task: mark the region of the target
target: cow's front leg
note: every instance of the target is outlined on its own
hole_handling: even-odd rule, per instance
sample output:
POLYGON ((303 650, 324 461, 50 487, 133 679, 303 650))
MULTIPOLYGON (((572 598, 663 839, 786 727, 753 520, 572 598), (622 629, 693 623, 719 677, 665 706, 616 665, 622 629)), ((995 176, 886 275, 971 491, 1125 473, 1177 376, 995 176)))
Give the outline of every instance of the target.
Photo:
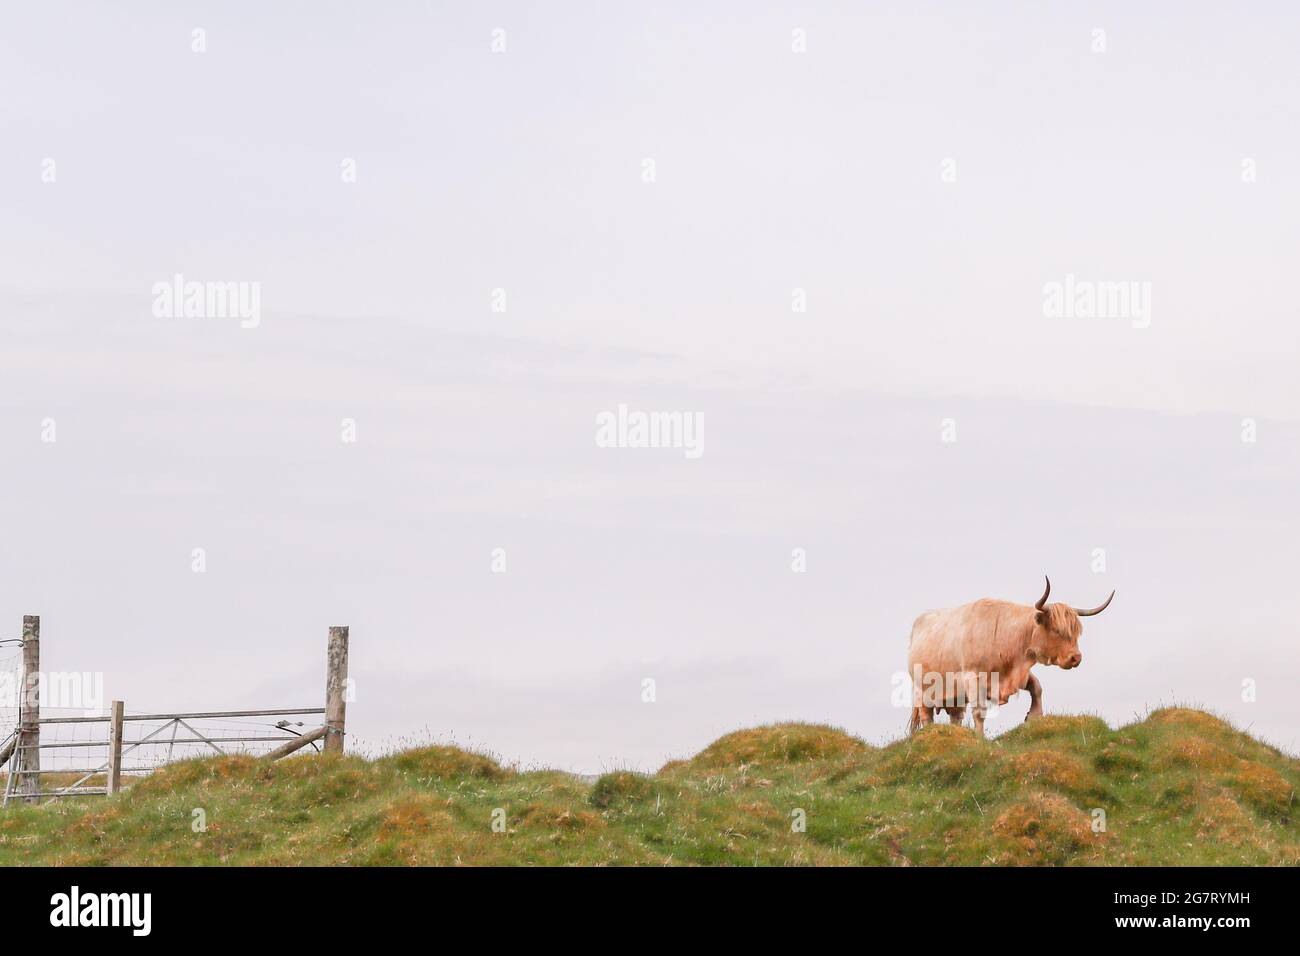
POLYGON ((985 736, 984 723, 988 708, 988 694, 986 686, 981 681, 976 687, 971 708, 975 730, 981 737, 985 736))
POLYGON ((1027 678, 1025 687, 1029 692, 1031 696, 1031 704, 1025 719, 1027 721, 1031 719, 1042 715, 1042 691, 1041 684, 1031 672, 1027 678))
POLYGON ((964 685, 964 701, 969 702, 975 730, 980 736, 984 736, 984 722, 988 707, 988 687, 986 681, 973 673, 968 675, 964 685))

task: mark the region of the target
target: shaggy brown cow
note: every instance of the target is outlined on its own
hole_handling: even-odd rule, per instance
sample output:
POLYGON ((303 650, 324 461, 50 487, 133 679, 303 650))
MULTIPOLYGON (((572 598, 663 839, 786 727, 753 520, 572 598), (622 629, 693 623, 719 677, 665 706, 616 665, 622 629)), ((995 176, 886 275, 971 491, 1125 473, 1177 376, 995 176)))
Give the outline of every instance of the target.
POLYGON ((1031 669, 1035 664, 1055 665, 1070 670, 1083 660, 1077 643, 1082 629, 1080 618, 1101 613, 1110 604, 1115 592, 1100 606, 1086 611, 1058 603, 1047 605, 1051 581, 1047 580, 1045 592, 1034 606, 984 599, 955 608, 925 612, 915 620, 909 641, 909 671, 913 684, 913 705, 908 732, 933 721, 936 708, 945 710, 954 724, 962 723, 967 704, 971 704, 976 730, 982 734, 988 701, 1005 704, 1011 696, 1025 688, 1031 693, 1031 705, 1026 720, 1042 714, 1042 689, 1031 669))

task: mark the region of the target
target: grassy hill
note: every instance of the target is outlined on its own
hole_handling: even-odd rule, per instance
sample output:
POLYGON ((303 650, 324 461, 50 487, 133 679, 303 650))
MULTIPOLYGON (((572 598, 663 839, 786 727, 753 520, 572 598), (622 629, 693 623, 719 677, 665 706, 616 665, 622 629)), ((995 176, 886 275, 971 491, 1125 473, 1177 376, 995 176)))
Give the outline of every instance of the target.
POLYGON ((1300 763, 1202 711, 1170 707, 1114 731, 1095 716, 1048 716, 987 742, 968 729, 935 724, 911 739, 876 748, 828 726, 777 724, 726 735, 693 758, 670 763, 653 775, 613 772, 590 784, 558 771, 515 772, 486 757, 451 747, 426 747, 379 758, 299 756, 270 765, 246 756, 195 760, 169 766, 115 798, 80 798, 0 811, 0 864, 354 864, 819 864, 935 865, 940 864, 1300 864, 1300 763), (205 812, 207 832, 192 831, 194 809, 205 812), (1105 812, 1105 831, 1093 832, 1094 807, 1105 812), (503 810, 505 833, 491 829, 496 808, 503 810), (806 831, 791 827, 802 810, 806 831))

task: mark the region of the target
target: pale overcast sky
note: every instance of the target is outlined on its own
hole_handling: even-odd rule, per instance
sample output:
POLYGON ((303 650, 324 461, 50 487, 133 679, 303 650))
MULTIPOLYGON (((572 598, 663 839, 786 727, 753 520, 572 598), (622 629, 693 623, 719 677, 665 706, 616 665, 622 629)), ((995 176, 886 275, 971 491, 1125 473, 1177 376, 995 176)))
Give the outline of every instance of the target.
MULTIPOLYGON (((103 672, 106 692, 136 711, 314 705, 322 698, 326 626, 352 625, 353 744, 377 749, 410 737, 468 742, 530 765, 653 768, 734 728, 782 718, 832 722, 876 742, 898 736, 907 719, 889 700, 916 614, 988 595, 1032 603, 1047 572, 1061 600, 1091 606, 1118 588, 1112 608, 1086 624, 1079 670, 1040 669, 1048 712, 1096 711, 1115 724, 1175 700, 1209 707, 1294 752, 1300 718, 1299 326, 1293 275, 1300 256, 1300 7, 1275 2, 1228 13, 1213 3, 965 4, 546 4, 50 4, 9 9, 0 43, 0 409, 0 626, 18 636, 22 613, 41 613, 46 669, 103 672), (595 416, 619 406, 703 415, 703 452, 596 447, 595 416), (152 288, 179 273, 188 280, 259 283, 261 319, 158 317, 152 288), (1146 283, 1149 316, 1048 318, 1043 287, 1068 280, 1146 283)), ((1021 697, 991 724, 999 732, 1024 715, 1021 697)))

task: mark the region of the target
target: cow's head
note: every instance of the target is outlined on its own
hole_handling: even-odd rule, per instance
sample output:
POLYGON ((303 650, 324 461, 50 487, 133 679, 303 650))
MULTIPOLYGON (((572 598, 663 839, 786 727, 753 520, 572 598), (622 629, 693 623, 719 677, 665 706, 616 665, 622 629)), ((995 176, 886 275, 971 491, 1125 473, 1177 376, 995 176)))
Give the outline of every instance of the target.
POLYGON ((1028 653, 1031 659, 1039 663, 1070 669, 1078 666, 1082 659, 1078 641, 1081 634, 1082 626, 1080 618, 1097 614, 1106 609, 1114 596, 1114 591, 1101 606, 1091 609, 1077 609, 1060 603, 1046 604, 1050 591, 1050 580, 1046 579, 1046 587, 1042 596, 1035 605, 1035 626, 1028 653))

